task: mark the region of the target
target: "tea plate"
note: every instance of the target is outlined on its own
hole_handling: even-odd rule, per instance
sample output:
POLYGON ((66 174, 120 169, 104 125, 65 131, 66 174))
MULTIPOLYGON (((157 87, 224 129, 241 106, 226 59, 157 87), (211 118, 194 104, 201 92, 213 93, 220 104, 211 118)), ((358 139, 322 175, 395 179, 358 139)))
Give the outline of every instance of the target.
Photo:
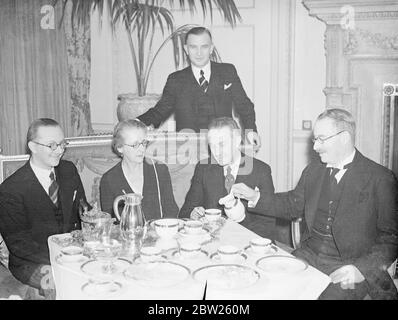
POLYGON ((202 267, 193 272, 193 278, 198 281, 207 281, 207 285, 226 290, 242 289, 254 285, 260 278, 260 274, 255 270, 247 266, 243 266, 238 264, 216 264, 218 265, 213 265, 202 267))
POLYGON ((55 257, 55 260, 58 264, 63 265, 67 265, 75 263, 81 264, 89 260, 89 258, 83 255, 81 255, 75 259, 65 258, 65 256, 61 254, 59 254, 59 255, 55 257))
POLYGON ((304 271, 308 268, 308 264, 304 261, 295 257, 289 256, 275 255, 273 256, 269 256, 263 257, 257 260, 255 264, 258 268, 266 272, 277 274, 290 274, 304 271))
POLYGON ((186 267, 180 264, 170 261, 164 261, 160 260, 141 264, 134 264, 125 270, 123 274, 127 279, 132 280, 143 286, 150 287, 160 288, 173 286, 178 284, 186 280, 191 274, 190 270, 186 267))
POLYGON ((102 267, 106 264, 102 261, 94 260, 90 260, 82 264, 80 268, 82 272, 88 275, 95 276, 111 276, 116 273, 121 273, 132 264, 132 262, 126 259, 122 258, 118 258, 113 263, 116 269, 113 274, 108 274, 104 272, 103 273, 102 267))
POLYGON ((115 282, 99 283, 87 282, 81 287, 81 291, 85 293, 86 295, 98 298, 105 298, 117 293, 121 290, 122 286, 120 282, 115 282))

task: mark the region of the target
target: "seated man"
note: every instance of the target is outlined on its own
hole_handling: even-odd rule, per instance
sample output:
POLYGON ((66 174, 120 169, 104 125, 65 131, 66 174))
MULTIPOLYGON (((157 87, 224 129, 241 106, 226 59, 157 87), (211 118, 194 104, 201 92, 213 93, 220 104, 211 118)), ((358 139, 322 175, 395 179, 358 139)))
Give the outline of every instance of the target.
POLYGON ((180 218, 187 217, 196 218, 204 213, 204 208, 208 209, 213 208, 223 209, 223 205, 220 205, 219 200, 229 194, 233 184, 237 190, 240 190, 240 196, 246 211, 246 215, 241 224, 261 236, 271 238, 275 238, 275 218, 264 216, 261 211, 262 209, 256 205, 258 199, 268 194, 273 194, 274 190, 270 167, 260 160, 242 154, 240 148, 242 139, 241 136, 241 131, 235 121, 232 118, 225 117, 213 119, 209 124, 208 141, 211 152, 211 157, 197 164, 192 178, 191 185, 179 214, 180 218))
POLYGON ((9 250, 9 268, 14 277, 23 283, 38 289, 43 293, 48 289, 48 278, 51 274, 48 244, 47 239, 50 235, 68 232, 80 227, 78 211, 79 199, 85 199, 84 190, 78 173, 75 166, 71 162, 60 160, 64 152, 66 145, 63 132, 58 123, 52 119, 43 118, 33 121, 28 130, 27 137, 27 145, 31 156, 29 161, 3 182, 0 186, 0 231, 9 250))
MULTIPOLYGON (((314 149, 321 158, 310 163, 304 170, 295 190, 259 198, 259 205, 268 209, 268 214, 289 219, 300 217, 304 217, 306 229, 302 237, 301 247, 292 253, 305 260, 311 265, 329 275, 332 281, 321 295, 319 299, 363 299, 367 294, 374 299, 398 299, 397 291, 387 269, 397 257, 398 240, 397 191, 397 181, 391 171, 365 157, 354 147, 355 137, 355 123, 351 114, 344 109, 329 109, 319 115, 314 126, 314 149)), ((231 190, 236 196, 240 195, 240 190, 231 190)))

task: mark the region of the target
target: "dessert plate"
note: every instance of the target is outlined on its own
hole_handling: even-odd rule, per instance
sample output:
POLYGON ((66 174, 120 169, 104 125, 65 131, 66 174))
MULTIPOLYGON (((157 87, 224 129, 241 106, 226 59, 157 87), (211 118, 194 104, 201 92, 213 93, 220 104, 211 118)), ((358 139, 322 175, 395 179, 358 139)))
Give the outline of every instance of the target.
POLYGON ((180 264, 174 262, 168 261, 164 261, 160 260, 141 264, 133 264, 123 272, 126 279, 132 280, 143 286, 150 287, 161 288, 173 286, 178 284, 186 280, 190 275, 190 270, 186 267, 180 264))
POLYGON ((89 258, 83 255, 80 256, 75 259, 65 258, 65 256, 61 254, 59 254, 55 259, 56 262, 61 265, 69 265, 74 263, 81 264, 87 261, 89 258))
POLYGON ((260 279, 260 274, 256 271, 249 267, 236 264, 220 264, 216 265, 213 265, 202 267, 193 272, 193 277, 194 279, 202 282, 207 281, 207 285, 226 290, 240 289, 252 286, 260 279))
POLYGON ((273 256, 269 256, 263 257, 259 259, 255 263, 257 267, 266 272, 278 274, 290 274, 294 273, 301 272, 307 269, 308 265, 306 262, 300 259, 290 256, 275 255, 273 256))
POLYGON ((202 249, 202 250, 198 251, 200 252, 184 255, 182 255, 179 250, 174 251, 171 255, 171 256, 173 259, 177 259, 182 261, 187 260, 197 260, 206 259, 208 256, 208 252, 202 249))
POLYGON ((111 276, 115 274, 121 273, 132 264, 129 260, 123 258, 119 258, 115 260, 113 264, 115 269, 112 273, 108 273, 104 272, 103 268, 105 264, 103 261, 94 260, 90 260, 82 264, 80 268, 82 272, 88 275, 93 276, 111 276))

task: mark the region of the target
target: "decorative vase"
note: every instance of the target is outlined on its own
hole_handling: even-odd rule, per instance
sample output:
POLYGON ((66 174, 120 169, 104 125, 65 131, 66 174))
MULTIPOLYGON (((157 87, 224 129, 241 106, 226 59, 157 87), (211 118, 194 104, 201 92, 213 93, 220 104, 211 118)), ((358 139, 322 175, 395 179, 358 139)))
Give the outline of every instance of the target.
POLYGON ((136 94, 130 93, 125 94, 121 94, 117 96, 119 101, 117 109, 117 115, 119 122, 128 119, 134 119, 144 113, 149 109, 155 105, 162 95, 157 94, 148 94, 144 96, 139 96, 136 94))

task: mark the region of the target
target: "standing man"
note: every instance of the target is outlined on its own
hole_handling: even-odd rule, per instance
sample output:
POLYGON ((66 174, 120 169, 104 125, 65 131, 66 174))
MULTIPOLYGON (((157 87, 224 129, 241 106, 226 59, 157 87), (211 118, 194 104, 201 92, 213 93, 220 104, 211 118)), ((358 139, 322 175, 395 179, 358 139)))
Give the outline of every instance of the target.
POLYGON ((231 118, 224 117, 211 120, 208 129, 208 141, 211 152, 211 158, 203 160, 196 165, 191 185, 179 214, 179 218, 190 217, 195 219, 204 215, 204 210, 212 208, 224 209, 219 200, 229 194, 233 186, 241 191, 240 198, 245 208, 245 216, 243 221, 237 221, 255 233, 268 238, 275 238, 275 218, 264 216, 261 208, 257 204, 260 198, 274 193, 274 189, 270 167, 264 162, 241 153, 241 131, 235 121, 231 118))
POLYGON ((254 106, 246 94, 235 68, 232 64, 218 63, 209 60, 214 48, 210 31, 203 27, 194 27, 186 35, 184 48, 191 62, 191 66, 179 71, 170 74, 165 85, 162 96, 158 103, 138 118, 148 126, 152 125, 157 127, 174 112, 177 132, 183 129, 191 129, 198 133, 202 129, 206 129, 212 119, 220 117, 232 117, 233 106, 240 118, 249 143, 256 145, 260 148, 261 143, 256 129, 254 106))
POLYGON ((0 186, 0 231, 9 250, 9 268, 12 274, 21 282, 38 289, 40 293, 44 293, 43 279, 50 266, 49 250, 47 242, 48 237, 54 234, 64 233, 80 227, 78 211, 79 199, 86 200, 84 190, 76 167, 70 162, 61 159, 67 144, 62 129, 56 121, 48 118, 34 120, 27 131, 27 146, 31 156, 27 163, 4 181, 0 186))
MULTIPOLYGON (((319 299, 362 299, 368 294, 374 299, 398 299, 397 289, 388 273, 387 269, 397 257, 398 244, 397 181, 391 171, 363 156, 355 147, 355 121, 348 111, 340 109, 329 109, 319 115, 314 126, 313 134, 314 150, 320 155, 320 160, 313 161, 305 168, 296 188, 291 191, 260 198, 258 204, 267 209, 267 214, 289 219, 304 217, 306 229, 302 236, 301 247, 292 253, 330 276, 332 282, 321 295, 319 299)), ((241 193, 237 190, 231 190, 237 197, 241 193)))

